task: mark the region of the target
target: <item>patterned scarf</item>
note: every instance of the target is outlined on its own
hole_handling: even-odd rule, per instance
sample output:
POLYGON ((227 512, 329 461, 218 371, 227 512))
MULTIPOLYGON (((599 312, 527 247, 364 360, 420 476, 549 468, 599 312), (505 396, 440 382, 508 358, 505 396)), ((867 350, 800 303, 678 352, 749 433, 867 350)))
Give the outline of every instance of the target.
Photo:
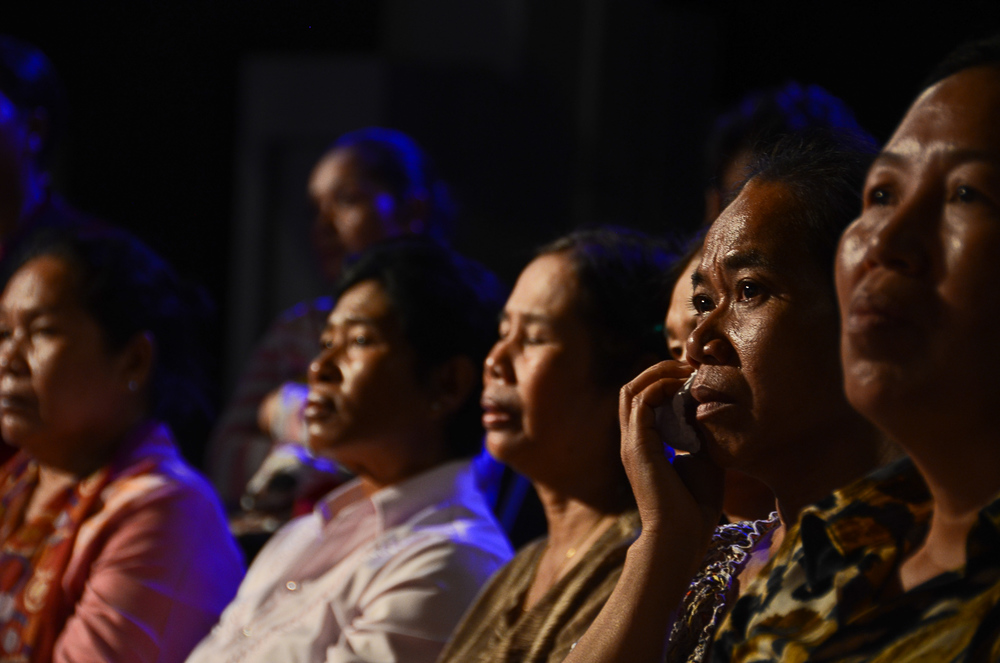
POLYGON ((0 657, 3 661, 41 663, 50 661, 55 642, 73 609, 61 596, 61 581, 70 560, 77 534, 82 524, 99 505, 99 499, 112 474, 110 467, 105 467, 52 497, 39 515, 25 522, 25 512, 38 482, 39 464, 23 452, 19 452, 0 468, 0 657))

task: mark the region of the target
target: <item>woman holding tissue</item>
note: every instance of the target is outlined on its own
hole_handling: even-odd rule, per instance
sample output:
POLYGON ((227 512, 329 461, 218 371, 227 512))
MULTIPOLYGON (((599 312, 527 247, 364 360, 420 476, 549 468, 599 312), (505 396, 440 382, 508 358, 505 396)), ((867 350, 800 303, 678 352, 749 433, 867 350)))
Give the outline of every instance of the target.
POLYGON ((856 214, 861 183, 874 153, 872 145, 851 134, 825 132, 783 141, 762 158, 738 196, 709 229, 699 268, 694 272, 692 302, 699 320, 687 340, 687 364, 666 361, 641 374, 622 391, 623 459, 642 515, 643 533, 631 548, 620 582, 605 609, 566 661, 703 661, 709 656, 714 634, 738 596, 776 550, 804 507, 892 460, 899 452, 850 406, 843 391, 839 355, 839 321, 831 269, 839 235, 856 214), (779 524, 752 549, 743 551, 741 570, 717 584, 713 560, 726 546, 716 527, 721 506, 721 468, 736 468, 764 482, 775 494, 779 524), (698 370, 691 389, 704 450, 670 464, 664 457, 652 410, 668 402, 691 374, 691 367, 698 370))

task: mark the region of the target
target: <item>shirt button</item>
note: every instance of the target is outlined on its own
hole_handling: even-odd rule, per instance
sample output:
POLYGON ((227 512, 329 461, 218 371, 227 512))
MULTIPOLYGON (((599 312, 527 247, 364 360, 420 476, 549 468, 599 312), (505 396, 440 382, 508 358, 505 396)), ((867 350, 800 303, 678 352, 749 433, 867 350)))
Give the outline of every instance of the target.
POLYGON ((298 587, 297 583, 293 581, 290 581, 286 583, 286 588, 290 591, 294 591, 298 589, 298 587))

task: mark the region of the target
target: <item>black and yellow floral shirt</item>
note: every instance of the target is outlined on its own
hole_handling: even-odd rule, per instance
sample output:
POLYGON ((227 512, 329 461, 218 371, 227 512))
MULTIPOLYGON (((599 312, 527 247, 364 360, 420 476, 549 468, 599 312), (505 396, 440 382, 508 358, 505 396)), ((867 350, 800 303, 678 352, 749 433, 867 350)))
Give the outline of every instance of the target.
POLYGON ((865 661, 883 663, 914 661, 1000 661, 1000 496, 980 512, 979 521, 968 536, 966 568, 938 576, 904 593, 898 583, 898 565, 925 536, 932 504, 923 481, 907 458, 849 486, 806 510, 769 565, 736 604, 719 631, 712 651, 713 661, 865 661))

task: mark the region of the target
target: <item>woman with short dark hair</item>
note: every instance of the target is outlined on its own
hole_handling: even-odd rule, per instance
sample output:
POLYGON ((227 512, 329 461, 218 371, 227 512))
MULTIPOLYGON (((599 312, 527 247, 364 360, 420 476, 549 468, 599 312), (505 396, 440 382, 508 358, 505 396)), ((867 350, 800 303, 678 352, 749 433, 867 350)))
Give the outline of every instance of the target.
POLYGON ((191 346, 196 334, 196 308, 168 265, 135 239, 117 230, 44 238, 12 276, 0 298, 0 428, 4 439, 21 450, 0 469, 0 632, 5 660, 41 662, 96 658, 119 661, 181 661, 207 632, 235 591, 242 574, 242 563, 212 489, 180 458, 167 422, 200 405, 198 367, 191 346))

